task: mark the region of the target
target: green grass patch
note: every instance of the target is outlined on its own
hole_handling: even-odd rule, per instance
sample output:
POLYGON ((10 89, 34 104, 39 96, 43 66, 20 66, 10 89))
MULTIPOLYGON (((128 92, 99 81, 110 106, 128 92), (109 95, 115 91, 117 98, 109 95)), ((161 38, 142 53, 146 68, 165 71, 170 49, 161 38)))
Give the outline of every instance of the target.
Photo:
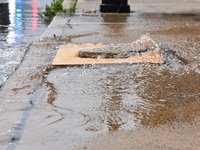
POLYGON ((63 0, 53 0, 53 1, 51 5, 52 6, 46 6, 45 12, 43 12, 44 17, 44 21, 48 24, 52 21, 55 16, 56 16, 57 12, 67 12, 67 10, 63 8, 62 4, 63 2, 63 0))

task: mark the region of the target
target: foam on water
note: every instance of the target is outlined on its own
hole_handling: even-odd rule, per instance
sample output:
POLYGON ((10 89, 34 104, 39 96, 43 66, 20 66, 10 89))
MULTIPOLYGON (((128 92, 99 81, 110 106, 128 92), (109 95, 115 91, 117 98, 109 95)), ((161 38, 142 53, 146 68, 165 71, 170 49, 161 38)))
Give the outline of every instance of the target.
POLYGON ((24 55, 24 51, 19 50, 19 49, 14 48, 10 48, 6 50, 6 51, 2 49, 0 49, 0 58, 1 56, 0 63, 1 63, 0 66, 0 85, 1 85, 6 81, 9 76, 17 67, 21 61, 24 55))

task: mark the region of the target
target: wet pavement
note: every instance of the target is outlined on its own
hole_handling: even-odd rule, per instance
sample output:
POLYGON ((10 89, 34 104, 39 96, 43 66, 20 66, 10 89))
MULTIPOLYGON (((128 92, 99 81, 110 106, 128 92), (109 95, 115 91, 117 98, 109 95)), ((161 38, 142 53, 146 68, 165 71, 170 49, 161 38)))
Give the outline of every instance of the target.
MULTIPOLYGON (((43 35, 31 45, 24 60, 2 89, 0 93, 0 105, 2 106, 0 110, 1 129, 0 142, 0 149, 17 150, 28 150, 36 149, 41 150, 58 149, 62 150, 71 149, 145 149, 198 149, 200 137, 199 134, 200 111, 199 107, 200 95, 200 67, 199 63, 200 59, 200 25, 199 21, 200 17, 198 14, 192 15, 152 13, 131 13, 130 15, 120 14, 108 14, 78 13, 70 17, 62 14, 58 15, 43 35), (166 60, 166 64, 129 64, 95 65, 67 66, 52 66, 51 64, 56 54, 59 45, 68 44, 99 44, 97 43, 107 44, 130 43, 140 38, 142 35, 149 37, 161 45, 162 51, 162 57, 166 60)), ((83 6, 78 3, 77 7, 83 6)))
POLYGON ((43 20, 42 18, 42 14, 45 10, 45 6, 50 4, 52 0, 43 1, 37 0, 1 0, 0 3, 0 87, 4 84, 9 77, 16 69, 19 65, 23 58, 26 53, 26 51, 31 42, 36 39, 46 30, 47 26, 43 20))

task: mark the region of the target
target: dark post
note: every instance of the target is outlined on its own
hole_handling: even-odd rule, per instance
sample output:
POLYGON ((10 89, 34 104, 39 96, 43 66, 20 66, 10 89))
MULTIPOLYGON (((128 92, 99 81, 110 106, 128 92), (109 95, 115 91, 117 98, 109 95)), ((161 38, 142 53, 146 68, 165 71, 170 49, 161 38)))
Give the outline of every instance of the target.
POLYGON ((130 13, 130 7, 127 2, 129 0, 102 0, 102 4, 100 6, 100 12, 105 13, 130 13))
POLYGON ((10 24, 9 17, 9 7, 8 3, 0 3, 0 25, 6 25, 10 24))

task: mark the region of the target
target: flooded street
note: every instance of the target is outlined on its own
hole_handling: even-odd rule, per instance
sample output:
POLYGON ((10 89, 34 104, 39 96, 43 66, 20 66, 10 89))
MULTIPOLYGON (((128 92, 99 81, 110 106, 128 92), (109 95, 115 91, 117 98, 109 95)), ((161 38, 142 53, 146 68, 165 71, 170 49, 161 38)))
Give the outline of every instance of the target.
POLYGON ((52 0, 49 0, 44 2, 40 0, 1 0, 0 3, 0 59, 0 87, 14 71, 20 63, 23 58, 30 43, 34 40, 44 32, 46 28, 46 26, 41 17, 42 13, 46 10, 45 9, 46 4, 49 5, 51 4, 52 0))
MULTIPOLYGON (((200 113, 199 105, 200 91, 199 85, 200 77, 199 54, 200 43, 199 16, 190 16, 146 14, 132 14, 126 18, 127 24, 123 24, 124 15, 118 15, 118 23, 116 26, 112 21, 112 15, 103 16, 74 16, 71 20, 70 25, 65 28, 67 32, 61 34, 60 42, 75 43, 101 43, 105 44, 125 42, 123 43, 129 43, 139 39, 141 35, 150 36, 155 42, 160 44, 162 49, 162 56, 166 63, 162 64, 114 64, 74 66, 65 66, 61 67, 57 66, 51 67, 45 72, 40 94, 34 94, 45 101, 40 102, 36 102, 36 107, 31 113, 34 118, 29 118, 30 123, 28 124, 18 149, 23 149, 25 142, 36 143, 37 146, 42 148, 49 147, 55 148, 60 145, 67 145, 60 148, 63 149, 67 148, 72 149, 84 149, 85 146, 91 149, 107 149, 103 146, 106 142, 103 144, 97 140, 95 144, 87 145, 87 141, 91 141, 106 133, 116 133, 124 131, 128 132, 135 131, 141 128, 159 128, 163 126, 169 126, 176 123, 184 124, 185 123, 194 124, 200 113), (44 142, 41 140, 48 137, 49 141, 44 142), (33 137, 31 141, 27 140, 29 136, 33 137), (90 24, 86 23, 89 19, 90 24), (46 91, 45 95, 41 94, 46 91), (100 28, 100 32, 96 31, 100 28), (37 135, 40 135, 39 140, 37 135), (96 144, 100 147, 95 146, 96 144)), ((27 144, 24 149, 32 149, 27 144)), ((114 140, 115 137, 106 137, 114 140)), ((56 18, 62 20, 62 16, 56 18)), ((44 38, 41 42, 46 42, 44 38)))
MULTIPOLYGON (((133 129, 139 126, 148 126, 153 127, 168 123, 179 122, 186 122, 193 121, 195 117, 199 115, 199 79, 199 72, 194 72, 199 70, 198 65, 191 70, 191 66, 186 68, 182 67, 176 68, 176 69, 169 67, 146 65, 141 66, 137 65, 129 65, 123 66, 106 66, 86 68, 69 68, 59 69, 51 72, 47 79, 49 79, 48 82, 54 83, 55 89, 62 88, 62 92, 57 93, 56 99, 59 99, 53 103, 58 112, 64 113, 59 117, 65 116, 65 111, 69 111, 82 118, 82 125, 86 131, 93 131, 95 132, 125 130, 133 129), (190 112, 191 108, 194 104, 195 110, 190 112), (186 85, 191 85, 189 90, 186 85), (56 76, 59 71, 60 77, 56 76)), ((75 123, 72 119, 71 124, 75 123)))
POLYGON ((50 150, 48 149, 71 150, 85 149, 96 150, 106 150, 153 149, 157 150, 162 149, 199 149, 200 103, 200 14, 194 14, 138 13, 137 12, 129 14, 112 14, 78 13, 71 17, 67 17, 63 14, 58 15, 55 20, 49 27, 47 31, 37 40, 33 42, 24 60, 17 70, 2 89, 0 95, 0 104, 2 107, 0 111, 1 126, 0 147, 7 150, 50 150), (159 45, 160 50, 160 54, 165 63, 149 64, 151 63, 129 63, 99 64, 59 66, 53 66, 52 63, 60 46, 70 46, 74 44, 93 44, 116 45, 120 43, 124 43, 129 44, 141 38, 142 36, 150 39, 159 45))

